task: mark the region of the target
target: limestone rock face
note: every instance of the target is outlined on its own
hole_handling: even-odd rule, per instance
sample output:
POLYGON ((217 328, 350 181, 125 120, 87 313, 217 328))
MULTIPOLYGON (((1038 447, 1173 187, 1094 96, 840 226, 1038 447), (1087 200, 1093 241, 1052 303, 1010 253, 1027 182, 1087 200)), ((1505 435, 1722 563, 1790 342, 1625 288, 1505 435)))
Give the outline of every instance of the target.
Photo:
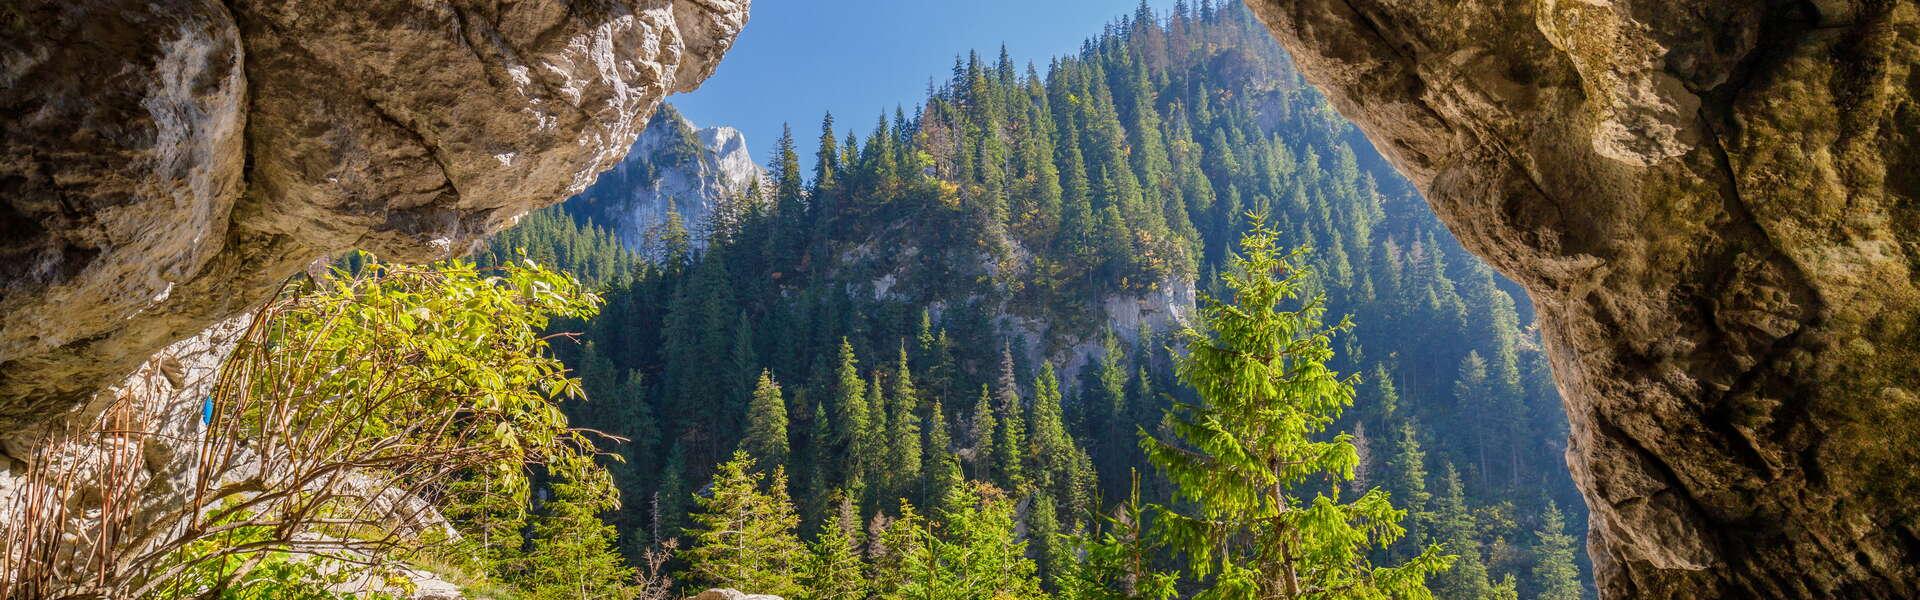
POLYGON ((453 255, 526 211, 577 193, 623 157, 665 95, 694 88, 709 75, 746 22, 749 0, 545 0, 401 1, 29 0, 0 7, 0 254, 0 432, 45 422, 126 374, 159 349, 265 298, 282 279, 315 259, 356 247, 403 261, 453 255))
POLYGON ((195 468, 200 464, 198 442, 205 433, 203 409, 223 363, 252 320, 244 315, 218 322, 195 335, 166 346, 117 383, 94 395, 83 408, 0 437, 0 532, 8 533, 7 545, 19 551, 42 535, 57 536, 63 542, 51 551, 53 570, 72 580, 85 580, 85 574, 116 572, 126 567, 101 548, 103 523, 112 522, 118 531, 129 532, 117 546, 140 553, 151 549, 161 536, 147 534, 166 530, 193 493, 195 468))
POLYGON ((1247 0, 1305 72, 1415 182, 1466 246, 1530 289, 1571 419, 1570 463, 1592 509, 1592 549, 1600 586, 1606 597, 1920 598, 1920 401, 1920 177, 1920 8, 1912 1, 1846 0, 1739 2, 1720 0, 1247 0))
POLYGON ((705 246, 710 213, 725 200, 746 195, 752 185, 765 179, 765 172, 752 160, 743 133, 729 126, 699 128, 667 105, 652 119, 629 153, 620 163, 601 175, 596 183, 566 203, 567 210, 576 215, 585 214, 597 224, 608 226, 630 250, 644 251, 647 234, 667 220, 670 207, 680 215, 696 249, 705 246))

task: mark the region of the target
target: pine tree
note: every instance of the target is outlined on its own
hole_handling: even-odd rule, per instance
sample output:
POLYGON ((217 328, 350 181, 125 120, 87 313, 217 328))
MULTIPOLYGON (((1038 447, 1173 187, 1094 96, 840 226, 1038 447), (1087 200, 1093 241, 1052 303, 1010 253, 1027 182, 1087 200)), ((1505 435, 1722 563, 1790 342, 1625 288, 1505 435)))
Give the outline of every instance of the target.
POLYGON ((904 592, 909 580, 909 557, 926 543, 930 536, 926 519, 918 514, 910 502, 900 499, 896 517, 890 518, 884 513, 876 514, 868 525, 869 590, 872 597, 891 600, 909 598, 904 592))
POLYGON ((1029 511, 1024 517, 1030 543, 1027 554, 1036 564, 1036 574, 1050 587, 1057 589, 1056 574, 1063 570, 1064 565, 1073 561, 1073 557, 1066 555, 1060 545, 1062 532, 1056 500, 1043 489, 1032 493, 1029 511))
POLYGON ((1108 486, 1104 490, 1117 498, 1122 490, 1116 486, 1124 483, 1126 470, 1130 465, 1124 461, 1129 457, 1129 433, 1136 428, 1129 416, 1128 396, 1126 390, 1129 377, 1123 362, 1124 353, 1112 329, 1108 328, 1103 337, 1103 353, 1100 359, 1092 364, 1092 370, 1083 387, 1083 406, 1091 413, 1085 437, 1093 443, 1093 455, 1099 479, 1108 486))
POLYGON ((662 469, 661 480, 648 508, 651 512, 651 521, 653 525, 653 540, 657 542, 679 537, 688 525, 689 504, 693 500, 691 488, 687 485, 685 456, 678 443, 671 446, 666 463, 662 469))
POLYGON ((1485 482, 1490 480, 1489 447, 1493 445, 1498 434, 1497 427, 1488 423, 1496 416, 1479 410, 1489 392, 1486 383, 1486 363, 1477 351, 1469 351, 1461 364, 1458 377, 1455 381, 1453 389, 1454 398, 1463 414, 1483 414, 1483 419, 1477 419, 1472 430, 1476 458, 1478 481, 1485 482))
POLYGON ((832 458, 831 435, 824 405, 815 404, 806 448, 809 453, 803 464, 795 469, 805 469, 804 494, 800 501, 803 517, 809 522, 817 522, 826 512, 831 488, 828 479, 828 465, 839 462, 832 458))
POLYGON ((865 401, 870 419, 866 424, 858 450, 852 461, 863 468, 862 478, 870 506, 881 506, 890 499, 899 497, 892 488, 897 476, 891 431, 890 413, 884 393, 880 372, 876 369, 870 374, 865 401))
POLYGON ((774 381, 770 371, 763 370, 758 379, 749 408, 746 435, 739 448, 764 468, 778 468, 786 465, 790 454, 787 411, 779 384, 774 381))
POLYGON ((450 554, 473 572, 493 576, 499 575, 515 560, 519 558, 525 541, 523 532, 527 519, 528 489, 523 480, 504 476, 490 469, 454 479, 447 490, 448 501, 440 507, 441 512, 463 534, 460 542, 450 554))
POLYGON ((674 203, 668 201, 665 219, 644 233, 645 247, 644 255, 668 269, 683 269, 691 263, 691 235, 685 225, 683 218, 674 203))
POLYGON ((814 172, 814 196, 819 197, 831 192, 837 187, 836 176, 841 170, 840 159, 837 143, 833 117, 829 111, 823 116, 816 154, 816 164, 814 172))
POLYGON ((1298 298, 1309 274, 1297 265, 1304 253, 1281 254, 1274 245, 1278 234, 1260 223, 1245 237, 1225 283, 1234 294, 1234 304, 1206 296, 1199 313, 1200 327, 1182 330, 1188 351, 1176 364, 1180 380, 1195 389, 1200 404, 1179 403, 1166 417, 1175 441, 1143 436, 1143 446, 1154 464, 1168 473, 1186 509, 1155 506, 1166 541, 1188 559, 1206 598, 1305 598, 1336 593, 1359 597, 1424 597, 1427 577, 1449 563, 1436 546, 1397 566, 1375 566, 1367 556, 1371 548, 1389 545, 1405 533, 1399 524, 1405 513, 1392 507, 1386 492, 1374 489, 1349 504, 1323 493, 1305 501, 1290 491, 1314 481, 1340 482, 1351 478, 1358 458, 1346 435, 1316 441, 1353 400, 1352 377, 1342 377, 1325 366, 1333 357, 1332 336, 1351 327, 1349 320, 1330 327, 1321 323, 1324 298, 1314 297, 1292 311, 1281 306, 1298 298))
POLYGON ((760 593, 789 596, 800 592, 795 576, 807 552, 797 536, 798 518, 786 493, 786 477, 783 469, 775 468, 770 479, 756 471, 754 460, 743 452, 736 452, 732 459, 716 468, 709 496, 698 498, 699 511, 693 515, 692 546, 685 554, 688 576, 696 585, 751 590, 760 593))

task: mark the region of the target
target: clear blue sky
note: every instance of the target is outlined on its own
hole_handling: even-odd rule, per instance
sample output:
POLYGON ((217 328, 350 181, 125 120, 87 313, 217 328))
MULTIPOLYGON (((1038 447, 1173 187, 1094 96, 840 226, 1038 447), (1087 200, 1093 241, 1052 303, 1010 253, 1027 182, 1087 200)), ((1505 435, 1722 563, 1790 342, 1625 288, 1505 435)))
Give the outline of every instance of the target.
MULTIPOLYGON (((842 133, 850 126, 865 135, 880 112, 902 104, 911 115, 913 104, 924 97, 929 78, 949 74, 954 57, 975 49, 992 58, 1004 42, 1017 65, 1033 62, 1043 73, 1049 57, 1077 52, 1081 41, 1099 33, 1105 24, 1136 9, 1139 0, 760 0, 753 3, 750 21, 713 76, 696 91, 668 99, 697 126, 730 125, 743 131, 756 162, 765 165, 783 122, 791 122, 801 143, 803 166, 809 167, 822 113, 831 110, 842 133)), ((1164 17, 1173 0, 1149 0, 1149 4, 1164 17)))

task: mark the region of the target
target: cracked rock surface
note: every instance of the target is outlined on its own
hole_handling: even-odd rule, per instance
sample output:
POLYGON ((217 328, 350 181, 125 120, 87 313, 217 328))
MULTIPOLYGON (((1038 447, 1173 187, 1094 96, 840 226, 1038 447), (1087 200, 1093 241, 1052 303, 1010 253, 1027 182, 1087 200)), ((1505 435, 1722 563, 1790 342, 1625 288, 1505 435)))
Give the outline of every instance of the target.
POLYGON ((1415 182, 1464 244, 1530 290, 1571 420, 1570 463, 1592 509, 1590 549, 1605 597, 1920 598, 1920 328, 1920 104, 1920 7, 1910 0, 1246 0, 1311 78, 1415 182))
POLYGON ((746 22, 749 0, 372 0, 351 2, 227 0, 28 0, 0 6, 0 246, 0 432, 17 431, 55 418, 129 373, 155 351, 263 300, 286 277, 314 260, 357 247, 398 260, 419 261, 456 254, 525 212, 575 194, 621 159, 665 95, 692 89, 709 76, 746 22))

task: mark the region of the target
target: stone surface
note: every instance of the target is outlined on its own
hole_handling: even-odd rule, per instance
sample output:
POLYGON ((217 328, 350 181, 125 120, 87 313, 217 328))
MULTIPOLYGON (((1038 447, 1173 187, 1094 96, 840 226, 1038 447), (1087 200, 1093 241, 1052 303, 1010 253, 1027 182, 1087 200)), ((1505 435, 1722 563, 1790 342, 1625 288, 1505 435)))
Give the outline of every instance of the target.
MULTIPOLYGON (((109 522, 121 541, 108 547, 135 554, 149 550, 174 521, 194 490, 194 469, 200 464, 198 444, 204 433, 203 404, 216 383, 219 369, 251 321, 245 315, 216 323, 202 332, 161 349, 123 380, 93 396, 83 409, 0 436, 0 449, 12 459, 0 460, 0 539, 5 539, 9 556, 17 556, 40 530, 58 536, 64 542, 52 551, 54 564, 67 582, 84 580, 86 574, 122 569, 121 556, 99 548, 104 522, 109 522), (42 529, 27 528, 29 522, 44 524, 42 529)), ((21 565, 0 560, 0 570, 21 565)))
POLYGON ((32 427, 66 413, 164 347, 266 298, 284 278, 317 258, 359 247, 396 260, 423 260, 455 254, 529 210, 576 194, 623 157, 664 95, 693 88, 708 76, 745 23, 748 0, 471 1, 31 0, 0 5, 0 253, 0 432, 32 427))
POLYGON ((1719 0, 1247 0, 1308 75, 1414 181, 1466 246, 1530 289, 1571 419, 1570 463, 1592 509, 1592 553, 1605 597, 1920 598, 1920 406, 1920 108, 1920 7, 1908 0, 1733 1, 1719 0))
POLYGON ((666 221, 669 205, 680 214, 696 248, 706 246, 705 228, 711 213, 724 199, 743 197, 754 183, 767 177, 752 159, 742 133, 729 126, 699 128, 667 105, 652 119, 627 156, 582 193, 567 201, 567 209, 577 215, 583 214, 614 231, 628 248, 644 252, 647 233, 666 221))

